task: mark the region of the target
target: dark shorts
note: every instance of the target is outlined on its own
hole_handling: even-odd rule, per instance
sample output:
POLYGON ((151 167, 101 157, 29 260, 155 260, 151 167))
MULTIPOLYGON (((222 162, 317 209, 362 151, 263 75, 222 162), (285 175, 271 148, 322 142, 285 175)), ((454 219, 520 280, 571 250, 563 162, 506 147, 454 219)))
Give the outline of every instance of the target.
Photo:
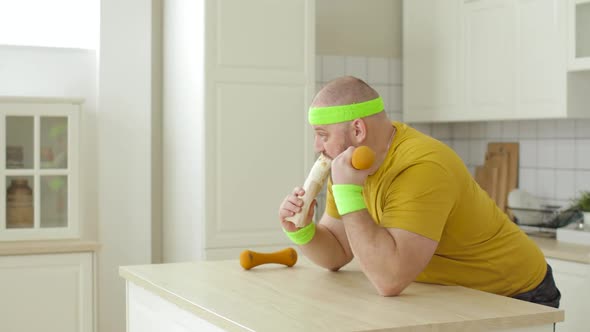
POLYGON ((545 276, 541 283, 534 289, 528 292, 522 293, 512 297, 513 298, 535 303, 552 307, 559 308, 561 294, 556 285, 553 277, 551 265, 547 264, 547 271, 545 276))

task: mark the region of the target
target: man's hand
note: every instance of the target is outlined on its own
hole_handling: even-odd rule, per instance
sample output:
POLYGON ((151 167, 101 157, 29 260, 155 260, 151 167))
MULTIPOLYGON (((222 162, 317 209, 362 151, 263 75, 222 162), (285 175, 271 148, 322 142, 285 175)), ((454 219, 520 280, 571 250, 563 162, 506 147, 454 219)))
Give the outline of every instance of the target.
POLYGON ((359 170, 355 169, 352 165, 352 155, 355 148, 356 147, 350 146, 332 161, 331 170, 332 184, 353 184, 363 186, 366 179, 370 173, 371 169, 365 170, 359 170))
MULTIPOLYGON (((288 217, 291 217, 297 213, 301 212, 303 204, 303 200, 301 198, 305 193, 304 189, 300 187, 296 187, 291 194, 286 197, 283 201, 279 209, 279 218, 282 224, 282 226, 286 231, 291 232, 297 231, 299 229, 291 222, 284 219, 288 217)), ((314 199, 310 205, 309 211, 307 217, 306 215, 304 226, 307 226, 312 220, 315 210, 316 200, 314 199)))

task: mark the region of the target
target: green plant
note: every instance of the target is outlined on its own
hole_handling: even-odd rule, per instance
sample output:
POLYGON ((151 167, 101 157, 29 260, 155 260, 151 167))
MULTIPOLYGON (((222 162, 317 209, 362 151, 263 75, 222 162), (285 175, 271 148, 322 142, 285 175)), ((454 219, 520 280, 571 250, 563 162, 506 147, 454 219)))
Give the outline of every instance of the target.
POLYGON ((573 206, 585 212, 590 212, 590 191, 584 191, 583 193, 582 191, 580 197, 574 200, 574 202, 573 206))

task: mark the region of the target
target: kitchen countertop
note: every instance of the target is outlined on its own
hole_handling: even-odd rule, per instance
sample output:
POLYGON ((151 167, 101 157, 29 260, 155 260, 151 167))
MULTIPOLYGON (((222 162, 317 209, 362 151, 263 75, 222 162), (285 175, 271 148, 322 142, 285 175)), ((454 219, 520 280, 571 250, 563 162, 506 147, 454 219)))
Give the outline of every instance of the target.
POLYGON ((45 240, 43 241, 18 241, 0 242, 0 256, 15 255, 23 255, 46 254, 63 253, 86 252, 92 252, 97 251, 100 246, 97 242, 93 241, 79 240, 45 240))
POLYGON ((581 245, 557 241, 556 239, 530 236, 543 252, 546 257, 571 261, 582 263, 590 264, 590 245, 581 245))
POLYGON ((493 329, 507 329, 527 326, 551 324, 563 320, 564 311, 462 287, 413 283, 398 297, 383 297, 379 295, 354 261, 338 272, 331 272, 314 265, 301 256, 297 264, 290 268, 274 264, 260 266, 248 271, 242 269, 237 259, 229 261, 206 261, 120 267, 120 275, 127 280, 185 309, 200 318, 230 330, 238 331, 253 330, 267 331, 276 330, 279 325, 281 331, 315 331, 320 330, 347 331, 409 331, 413 332, 430 331, 474 331, 493 329))

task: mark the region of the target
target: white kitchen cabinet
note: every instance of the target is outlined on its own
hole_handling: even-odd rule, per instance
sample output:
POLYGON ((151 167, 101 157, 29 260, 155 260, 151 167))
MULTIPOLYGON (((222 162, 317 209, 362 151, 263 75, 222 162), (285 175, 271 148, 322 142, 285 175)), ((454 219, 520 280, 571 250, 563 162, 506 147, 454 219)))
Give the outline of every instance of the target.
POLYGON ((73 332, 94 332, 94 253, 88 252, 78 253, 46 254, 32 255, 0 256, 0 310, 2 319, 0 319, 0 330, 7 332, 25 332, 48 331, 73 332))
POLYGON ((207 0, 203 1, 172 1, 164 3, 163 148, 163 249, 165 261, 236 257, 245 248, 281 248, 290 243, 282 232, 278 216, 278 207, 283 198, 296 186, 302 184, 314 160, 312 132, 307 122, 307 110, 315 89, 315 19, 315 2, 310 0, 276 1, 207 0))
POLYGON ((464 3, 463 14, 465 70, 465 103, 463 107, 463 116, 476 119, 486 114, 494 114, 501 118, 507 117, 514 112, 515 86, 513 76, 515 67, 514 58, 515 45, 513 0, 484 0, 464 3))
POLYGON ((555 118, 590 118, 590 94, 586 93, 590 86, 590 72, 568 72, 566 51, 566 2, 559 0, 483 0, 463 1, 447 0, 442 2, 449 7, 445 10, 437 10, 442 4, 433 5, 433 0, 404 1, 404 120, 408 122, 471 121, 555 118), (446 48, 455 47, 460 51, 441 53, 437 42, 433 41, 439 33, 434 28, 447 32, 454 31, 454 35, 445 36, 446 48), (446 17, 435 20, 427 25, 429 29, 420 28, 414 23, 432 17, 427 8, 432 6, 437 14, 446 17), (440 95, 446 95, 453 103, 439 103, 440 95), (417 76, 421 84, 412 84, 417 76), (442 72, 435 68, 448 68, 442 72), (419 107, 426 104, 432 107, 419 107))
POLYGON ((590 264, 586 264, 554 259, 547 259, 548 263, 552 266, 554 276, 556 283, 562 294, 560 308, 565 310, 565 321, 557 324, 556 329, 557 332, 573 332, 586 331, 590 325, 590 319, 588 303, 588 299, 590 299, 590 264))
POLYGON ((462 98, 463 72, 463 59, 461 39, 462 29, 460 14, 463 0, 447 1, 434 0, 424 1, 405 2, 403 8, 404 14, 403 27, 404 54, 403 58, 404 80, 404 109, 412 110, 404 113, 404 120, 412 122, 435 121, 443 120, 462 116, 459 112, 462 98))
POLYGON ((78 201, 78 138, 79 116, 82 100, 72 99, 36 97, 0 97, 0 154, 0 188, 4 188, 0 193, 0 240, 33 240, 79 238, 78 201))
MULTIPOLYGON (((564 49, 565 23, 565 7, 562 0, 520 0, 515 2, 516 24, 513 34, 517 37, 514 64, 516 101, 513 111, 516 117, 523 118, 545 118, 575 116, 590 116, 588 109, 582 110, 572 105, 568 105, 567 94, 568 88, 566 64, 564 49)), ((579 98, 573 92, 570 98, 572 102, 579 98)), ((571 82, 572 93, 577 86, 577 82, 571 82)))

